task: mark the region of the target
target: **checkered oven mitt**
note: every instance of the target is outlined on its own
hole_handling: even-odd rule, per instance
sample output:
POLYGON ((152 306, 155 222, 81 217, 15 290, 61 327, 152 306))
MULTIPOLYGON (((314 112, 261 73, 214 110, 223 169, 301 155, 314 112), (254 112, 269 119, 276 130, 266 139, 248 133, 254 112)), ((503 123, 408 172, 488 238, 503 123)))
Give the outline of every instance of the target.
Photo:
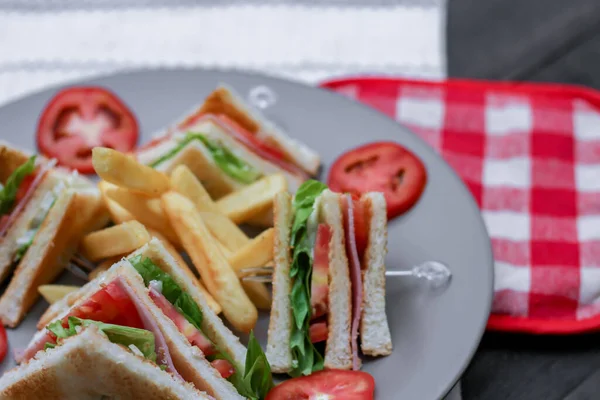
POLYGON ((566 334, 600 330, 600 92, 573 86, 463 81, 427 82, 387 79, 350 79, 327 82, 323 86, 345 94, 380 110, 411 129, 438 151, 463 179, 478 203, 492 241, 495 259, 495 291, 491 316, 487 328, 493 330, 551 334, 566 334))

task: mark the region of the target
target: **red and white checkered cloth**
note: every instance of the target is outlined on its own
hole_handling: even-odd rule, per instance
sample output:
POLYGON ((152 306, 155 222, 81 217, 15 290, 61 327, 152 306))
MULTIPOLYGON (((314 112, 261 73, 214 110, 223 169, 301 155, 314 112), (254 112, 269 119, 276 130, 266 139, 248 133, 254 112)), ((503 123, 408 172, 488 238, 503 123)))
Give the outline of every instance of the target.
POLYGON ((479 204, 492 241, 495 259, 495 294, 488 329, 508 331, 555 334, 564 334, 600 330, 600 93, 589 89, 559 85, 463 81, 427 82, 387 79, 348 79, 326 82, 323 86, 345 94, 380 110, 410 128, 437 150, 462 178, 479 204))

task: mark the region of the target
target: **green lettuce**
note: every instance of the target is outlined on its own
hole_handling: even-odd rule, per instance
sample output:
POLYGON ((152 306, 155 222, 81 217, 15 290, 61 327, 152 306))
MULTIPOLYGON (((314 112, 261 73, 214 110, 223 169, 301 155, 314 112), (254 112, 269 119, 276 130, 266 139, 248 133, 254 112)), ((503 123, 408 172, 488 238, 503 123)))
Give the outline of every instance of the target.
MULTIPOLYGON (((242 376, 236 367, 236 372, 228 379, 240 394, 250 400, 261 400, 265 398, 267 394, 274 386, 270 365, 260 345, 254 335, 253 331, 251 331, 248 344, 245 362, 245 371, 242 376)), ((231 364, 235 366, 233 360, 221 353, 231 364)))
MULTIPOLYGON (((46 329, 53 333, 57 337, 57 341, 73 336, 77 333, 76 326, 85 327, 93 325, 97 326, 100 331, 104 333, 111 342, 122 345, 126 347, 133 345, 139 349, 146 359, 156 363, 157 356, 155 350, 155 338, 153 333, 147 330, 99 322, 91 320, 77 318, 72 316, 68 318, 68 328, 63 327, 62 322, 58 320, 48 325, 46 329)), ((56 346, 46 342, 45 348, 52 348, 56 346)))
POLYGON ((293 321, 290 342, 293 361, 293 368, 289 375, 293 376, 308 375, 323 368, 323 358, 311 342, 309 333, 311 288, 312 266, 312 249, 314 245, 307 234, 307 222, 312 211, 316 198, 328 187, 324 184, 314 180, 309 180, 302 184, 298 190, 293 200, 294 218, 291 233, 292 263, 289 276, 294 280, 290 297, 292 308, 293 321))
POLYGON ((245 184, 251 184, 262 176, 260 172, 238 157, 228 149, 217 141, 209 139, 203 133, 195 133, 189 132, 182 141, 169 151, 148 165, 154 168, 177 155, 182 149, 190 143, 195 140, 201 141, 211 155, 215 163, 225 174, 238 181, 245 184))
POLYGON ((32 156, 23 164, 18 167, 11 175, 4 186, 0 188, 0 215, 8 214, 11 210, 15 202, 19 186, 20 186, 24 179, 35 171, 35 160, 36 156, 32 156))
POLYGON ((182 290, 180 286, 176 283, 170 275, 162 270, 152 262, 150 258, 138 255, 129 259, 129 261, 143 278, 146 286, 152 281, 160 281, 162 284, 162 294, 178 311, 182 315, 193 325, 201 332, 202 313, 199 307, 190 295, 182 290))

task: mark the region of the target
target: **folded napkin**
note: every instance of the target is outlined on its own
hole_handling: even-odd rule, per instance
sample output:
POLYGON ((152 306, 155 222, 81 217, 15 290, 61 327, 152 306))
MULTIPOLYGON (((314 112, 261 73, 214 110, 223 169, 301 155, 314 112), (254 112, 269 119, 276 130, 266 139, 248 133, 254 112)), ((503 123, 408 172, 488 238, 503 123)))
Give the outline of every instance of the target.
POLYGON ((499 83, 451 80, 437 83, 394 79, 348 79, 327 82, 322 85, 379 109, 411 129, 438 151, 462 178, 479 205, 492 241, 495 259, 494 301, 487 329, 542 334, 566 334, 600 330, 600 93, 589 89, 570 86, 515 83, 499 83))

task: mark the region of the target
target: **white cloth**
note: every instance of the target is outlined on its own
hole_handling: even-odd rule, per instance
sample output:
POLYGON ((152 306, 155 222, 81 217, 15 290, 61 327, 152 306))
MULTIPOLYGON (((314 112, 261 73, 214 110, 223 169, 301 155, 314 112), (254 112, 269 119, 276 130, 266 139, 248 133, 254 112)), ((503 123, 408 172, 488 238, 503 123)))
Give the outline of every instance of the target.
MULTIPOLYGON (((0 104, 48 86, 124 70, 165 67, 215 67, 253 70, 314 84, 323 79, 348 75, 371 74, 440 79, 446 76, 445 53, 445 0, 207 0, 0 0, 0 104)), ((456 390, 446 400, 460 400, 460 391, 456 390)))
POLYGON ((122 2, 125 6, 118 7, 114 0, 12 0, 0 0, 0 103, 53 84, 128 69, 159 67, 217 67, 250 69, 311 83, 330 77, 364 73, 397 75, 437 79, 445 77, 445 9, 441 1, 427 0, 339 0, 261 1, 257 3, 228 1, 219 6, 209 6, 213 2, 174 1, 175 6, 166 6, 170 2, 131 0, 122 2))

